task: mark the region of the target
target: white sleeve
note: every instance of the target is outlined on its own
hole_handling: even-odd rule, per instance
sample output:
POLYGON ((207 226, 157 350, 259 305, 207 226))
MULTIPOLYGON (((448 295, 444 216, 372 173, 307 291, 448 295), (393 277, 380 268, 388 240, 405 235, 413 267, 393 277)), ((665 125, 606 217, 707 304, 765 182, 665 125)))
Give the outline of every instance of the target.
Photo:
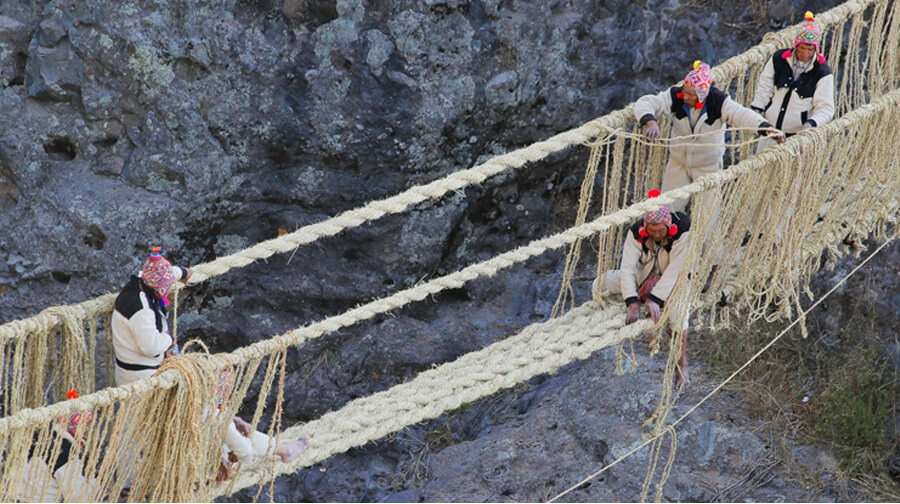
POLYGON ((82 464, 78 460, 71 460, 55 471, 53 476, 56 481, 59 491, 58 497, 64 502, 82 502, 92 497, 96 482, 92 480, 90 482, 84 477, 82 464))
POLYGON ((140 294, 143 308, 135 313, 128 322, 135 337, 138 348, 142 354, 148 357, 153 357, 163 353, 172 345, 173 339, 170 335, 158 330, 156 324, 156 316, 152 308, 150 308, 147 299, 143 293, 140 294))
POLYGON ((652 290, 651 295, 665 302, 673 289, 684 264, 688 246, 690 232, 688 231, 681 235, 675 242, 672 247, 668 264, 660 279, 652 290))
POLYGON ((765 110, 767 106, 772 99, 775 93, 774 74, 774 64, 772 58, 769 58, 763 70, 759 76, 755 93, 751 106, 761 110, 765 110))
POLYGON ((808 119, 815 121, 816 126, 822 126, 831 121, 834 115, 835 108, 834 101, 834 75, 830 74, 820 79, 817 84, 812 100, 811 110, 808 119))
POLYGON ((723 104, 722 111, 723 118, 726 123, 738 128, 742 128, 759 129, 762 123, 766 121, 760 114, 753 110, 745 107, 739 104, 734 100, 727 96, 723 104))
POLYGON ((233 420, 228 423, 228 429, 225 438, 225 443, 231 451, 237 456, 238 460, 242 461, 253 454, 253 446, 251 440, 240 433, 233 420))
POLYGON ((671 98, 669 88, 657 94, 650 94, 642 96, 633 106, 634 119, 639 122, 646 116, 651 115, 655 119, 671 110, 671 98))
POLYGON ((642 253, 641 248, 641 244, 636 241, 629 227, 626 239, 623 246, 622 261, 620 267, 620 281, 622 297, 626 300, 638 297, 637 288, 636 272, 642 253))

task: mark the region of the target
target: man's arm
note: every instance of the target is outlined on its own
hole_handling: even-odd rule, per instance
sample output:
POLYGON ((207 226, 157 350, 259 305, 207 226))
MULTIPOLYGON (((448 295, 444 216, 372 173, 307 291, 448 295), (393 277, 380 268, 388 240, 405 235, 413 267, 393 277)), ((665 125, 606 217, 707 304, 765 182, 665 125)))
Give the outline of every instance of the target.
POLYGON ((141 353, 148 357, 154 357, 166 351, 174 342, 173 337, 157 330, 155 315, 143 293, 140 293, 141 300, 143 307, 134 314, 128 322, 135 336, 137 345, 141 353))
POLYGON ((835 107, 834 102, 834 75, 830 74, 820 79, 817 84, 816 89, 812 98, 812 103, 810 113, 806 122, 812 127, 821 126, 829 122, 833 119, 835 107))
POLYGON ((758 79, 754 97, 751 103, 751 108, 762 114, 772 99, 775 93, 774 74, 774 66, 772 58, 769 58, 763 70, 760 74, 758 79))
MULTIPOLYGON (((761 115, 756 111, 743 106, 728 96, 722 106, 722 116, 726 123, 738 128, 755 129, 760 136, 764 136, 770 134, 778 134, 778 131, 761 115)), ((776 136, 775 140, 779 143, 783 140, 783 136, 776 136)))
POLYGON ((668 89, 659 93, 644 95, 634 104, 633 109, 635 119, 640 125, 646 129, 647 137, 651 139, 660 137, 660 133, 658 125, 656 121, 658 117, 670 111, 672 106, 670 92, 668 89))
POLYGON ((621 292, 627 306, 634 302, 639 302, 637 291, 636 271, 639 263, 642 251, 641 246, 634 237, 630 229, 629 229, 623 246, 622 259, 620 266, 620 282, 621 292))

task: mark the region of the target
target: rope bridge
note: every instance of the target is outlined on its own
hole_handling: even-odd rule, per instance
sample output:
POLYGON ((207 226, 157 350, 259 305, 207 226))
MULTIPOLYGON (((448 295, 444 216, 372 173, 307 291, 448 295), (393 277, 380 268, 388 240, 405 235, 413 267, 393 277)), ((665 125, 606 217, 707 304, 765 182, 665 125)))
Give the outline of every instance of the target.
MULTIPOLYGON (((194 268, 197 282, 404 209, 570 147, 586 143, 591 151, 577 224, 563 232, 326 319, 225 354, 188 353, 166 361, 155 377, 61 402, 68 386, 93 391, 98 329, 109 327, 113 294, 73 306, 48 308, 38 316, 0 326, 0 387, 4 417, 0 421, 0 498, 11 501, 26 482, 24 469, 30 448, 37 457, 59 451, 60 440, 47 426, 76 411, 93 410, 94 420, 70 455, 81 462, 92 483, 82 487, 81 500, 106 500, 129 485, 131 500, 207 500, 288 473, 485 396, 652 329, 646 320, 626 327, 621 303, 600 297, 551 320, 525 328, 521 333, 428 371, 392 389, 357 400, 314 421, 279 432, 287 349, 482 276, 489 276, 549 250, 570 247, 565 276, 570 280, 584 238, 599 237, 598 275, 616 263, 625 226, 651 208, 695 194, 689 258, 664 313, 676 327, 692 312, 710 309, 725 289, 736 303, 723 313, 745 314, 747 319, 788 316, 798 309, 810 275, 819 269, 822 250, 838 256, 836 246, 846 234, 887 238, 889 225, 896 221, 900 183, 900 131, 896 119, 900 105, 898 45, 900 6, 890 1, 851 1, 817 17, 828 30, 830 62, 838 73, 838 119, 751 157, 751 142, 736 130, 731 168, 665 194, 652 202, 638 200, 647 188, 658 184, 666 154, 664 145, 645 142, 635 134, 630 109, 619 110, 580 127, 458 173, 194 268), (241 469, 230 485, 218 487, 210 480, 220 459, 226 425, 242 404, 251 381, 262 374, 262 386, 251 423, 255 426, 264 414, 269 394, 277 395, 269 433, 282 441, 310 437, 310 448, 289 465, 271 462, 241 469), (219 371, 227 366, 233 371, 234 387, 218 412, 210 404, 219 371), (604 178, 600 217, 587 221, 595 178, 602 161, 604 178), (700 293, 714 265, 718 265, 708 293, 700 293)), ((767 36, 761 45, 714 68, 716 80, 743 104, 765 60, 794 37, 791 29, 767 36)), ((566 281, 555 312, 574 306, 566 281)))

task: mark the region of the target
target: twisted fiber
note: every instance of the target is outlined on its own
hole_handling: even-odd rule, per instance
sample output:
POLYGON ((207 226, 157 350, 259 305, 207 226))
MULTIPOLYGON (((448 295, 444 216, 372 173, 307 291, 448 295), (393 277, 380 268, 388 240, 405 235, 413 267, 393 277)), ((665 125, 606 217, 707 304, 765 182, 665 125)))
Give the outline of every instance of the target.
MULTIPOLYGON (((390 198, 372 202, 363 207, 348 211, 321 222, 303 227, 293 232, 203 264, 196 265, 189 284, 195 284, 238 267, 243 267, 259 259, 267 258, 277 253, 286 252, 324 237, 336 235, 345 229, 357 226, 390 213, 398 213, 415 204, 442 196, 448 192, 482 181, 509 168, 517 168, 573 145, 585 143, 597 135, 601 127, 614 128, 623 127, 632 120, 632 106, 608 114, 583 125, 532 145, 491 159, 481 165, 455 173, 422 186, 416 186, 390 198)), ((797 27, 788 27, 774 34, 767 35, 759 45, 712 68, 714 79, 729 80, 746 71, 747 66, 764 62, 777 47, 791 40, 797 27)), ((873 4, 887 0, 851 0, 816 17, 823 28, 842 22, 873 4)), ((41 318, 43 314, 0 326, 0 345, 7 340, 24 336, 53 320, 31 320, 41 318)), ((99 307, 90 309, 89 313, 98 313, 110 308, 115 295, 107 295, 76 306, 85 306, 97 302, 99 307)))
MULTIPOLYGON (((797 135, 781 146, 774 146, 726 170, 706 176, 686 186, 668 191, 651 200, 645 200, 582 225, 534 242, 459 271, 401 291, 391 296, 373 301, 344 313, 225 354, 215 355, 222 361, 222 367, 229 364, 235 365, 283 350, 287 346, 296 346, 308 340, 403 306, 450 288, 459 288, 469 281, 480 276, 490 276, 505 268, 551 249, 555 249, 613 226, 625 224, 662 204, 668 204, 678 199, 721 186, 726 182, 776 163, 779 157, 787 155, 796 156, 804 149, 825 141, 875 114, 897 109, 900 99, 900 90, 894 90, 874 102, 820 127, 797 135)), ((106 389, 77 399, 35 409, 24 410, 12 416, 0 419, 0 433, 38 421, 53 418, 87 408, 92 404, 105 404, 158 387, 170 388, 176 382, 177 372, 170 370, 122 387, 106 389)))
MULTIPOLYGON (((599 311, 593 302, 588 302, 559 318, 526 327, 521 333, 493 344, 482 350, 464 355, 457 360, 421 373, 411 381, 372 395, 352 401, 340 410, 329 413, 307 424, 286 429, 282 438, 295 439, 306 436, 311 440, 310 447, 297 459, 288 465, 277 463, 275 469, 276 475, 289 473, 413 424, 436 417, 444 412, 514 385, 535 375, 551 372, 574 360, 586 358, 596 351, 637 335, 651 324, 647 320, 623 328, 624 315, 618 306, 599 311)), ((240 473, 232 489, 237 490, 255 484, 259 478, 254 470, 240 473)))
POLYGON ((82 318, 89 318, 100 314, 112 307, 112 303, 115 298, 115 294, 109 294, 74 305, 65 305, 49 307, 37 315, 29 318, 13 321, 0 326, 0 346, 12 340, 21 338, 30 333, 50 331, 60 323, 60 312, 68 315, 73 313, 82 318))
POLYGON ((306 226, 286 235, 260 243, 249 248, 195 267, 190 283, 200 282, 212 276, 219 275, 233 268, 245 266, 257 260, 269 257, 277 253, 286 252, 324 237, 333 236, 348 228, 356 227, 388 214, 401 213, 411 206, 427 200, 441 197, 448 193, 485 180, 510 168, 518 168, 574 145, 582 144, 597 136, 603 125, 620 124, 627 121, 627 111, 621 110, 594 120, 574 129, 556 135, 548 139, 493 158, 478 166, 452 174, 424 185, 413 187, 397 195, 381 200, 371 202, 362 207, 347 211, 324 221, 306 226))
MULTIPOLYGON (((318 447, 313 447, 294 466, 308 465, 333 454, 381 437, 385 434, 424 419, 464 404, 469 393, 477 397, 492 393, 509 382, 530 377, 523 369, 531 358, 547 362, 553 370, 552 352, 559 347, 573 347, 572 353, 583 347, 579 338, 591 336, 586 333, 568 334, 566 329, 560 330, 569 340, 554 334, 550 346, 542 346, 529 338, 536 331, 550 327, 551 322, 538 326, 530 326, 518 337, 492 345, 484 354, 465 356, 453 364, 460 368, 441 367, 439 376, 424 373, 415 379, 416 389, 397 388, 397 401, 391 400, 395 407, 388 411, 388 405, 378 401, 378 395, 356 401, 343 410, 324 416, 319 420, 304 427, 295 427, 285 431, 285 437, 294 438, 301 434, 310 436, 318 447), (531 351, 527 352, 513 347, 513 340, 531 351), (468 381, 460 388, 459 376, 465 376, 468 381)), ((676 199, 706 188, 713 188, 744 173, 764 167, 783 154, 776 149, 771 149, 726 171, 715 174, 683 188, 664 193, 660 198, 676 199)), ((794 152, 840 131, 851 123, 897 103, 900 91, 895 91, 879 103, 847 116, 825 127, 797 137, 788 147, 794 152)), ((604 337, 617 334, 611 330, 621 325, 622 309, 615 305, 597 315, 618 313, 618 319, 598 319, 571 323, 571 326, 595 330, 604 337)), ((239 488, 253 480, 253 475, 246 473, 235 487, 239 488)), ((570 313, 579 315, 586 305, 570 313)), ((289 470, 285 468, 278 468, 279 474, 289 470)), ((557 320, 569 320, 568 315, 557 320)))
MULTIPOLYGON (((881 244, 878 249, 871 254, 864 260, 845 275, 821 297, 808 308, 799 314, 797 318, 786 327, 736 370, 687 411, 671 423, 669 427, 673 429, 713 396, 777 342, 795 325, 805 318, 805 316, 823 302, 852 276, 892 242, 898 236, 894 234, 881 244)), ((599 470, 571 486, 548 501, 555 502, 564 496, 588 482, 656 440, 667 431, 661 431, 610 463, 605 465, 599 470)))

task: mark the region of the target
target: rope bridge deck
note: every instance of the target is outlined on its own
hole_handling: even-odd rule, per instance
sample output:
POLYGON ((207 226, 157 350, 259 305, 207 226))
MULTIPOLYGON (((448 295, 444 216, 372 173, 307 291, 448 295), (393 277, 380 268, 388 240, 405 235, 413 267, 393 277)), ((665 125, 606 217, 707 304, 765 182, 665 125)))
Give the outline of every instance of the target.
MULTIPOLYGON (((113 294, 72 306, 51 308, 34 317, 0 326, 0 385, 6 417, 0 419, 0 498, 13 501, 24 480, 28 449, 47 455, 60 448, 49 427, 59 418, 78 411, 93 410, 94 421, 82 444, 71 451, 94 481, 82 489, 83 500, 103 500, 130 485, 132 500, 206 500, 288 473, 485 396, 637 335, 651 325, 645 321, 624 328, 624 311, 616 301, 603 306, 592 301, 477 352, 425 372, 410 382, 353 402, 314 421, 279 432, 287 349, 297 345, 519 263, 544 252, 570 246, 570 266, 582 240, 596 236, 600 241, 599 275, 617 258, 623 227, 651 208, 696 194, 692 235, 688 261, 662 317, 676 322, 712 305, 726 286, 736 297, 736 307, 752 318, 789 315, 800 308, 800 297, 811 274, 819 269, 823 250, 837 256, 836 245, 845 234, 871 234, 883 240, 897 217, 900 161, 898 41, 900 6, 892 1, 851 1, 817 17, 829 30, 835 55, 832 65, 842 64, 838 108, 843 114, 830 123, 754 155, 742 132, 735 132, 737 165, 646 202, 638 196, 660 180, 666 146, 644 142, 634 135, 630 108, 615 112, 580 127, 458 173, 196 267, 192 284, 395 212, 514 168, 518 169, 568 147, 584 144, 592 149, 592 166, 606 162, 602 215, 588 222, 583 210, 574 227, 451 274, 409 288, 338 315, 225 354, 188 353, 167 361, 154 377, 59 403, 69 385, 92 391, 98 327, 108 327, 113 294), (217 487, 209 480, 218 462, 226 424, 243 402, 251 381, 261 372, 262 386, 252 422, 255 426, 266 411, 270 392, 277 394, 270 433, 283 441, 310 436, 311 447, 292 463, 242 468, 229 487, 217 487), (231 367, 235 376, 233 392, 218 414, 210 413, 209 397, 220 369, 231 367), (700 293, 715 264, 719 266, 708 294, 700 293), (748 232, 757 237, 744 244, 748 232)), ((742 102, 766 58, 794 36, 791 29, 767 37, 761 45, 714 68, 716 78, 742 102)), ((590 202, 590 191, 583 191, 583 208, 590 202)), ((573 302, 562 295, 559 306, 573 302)))

